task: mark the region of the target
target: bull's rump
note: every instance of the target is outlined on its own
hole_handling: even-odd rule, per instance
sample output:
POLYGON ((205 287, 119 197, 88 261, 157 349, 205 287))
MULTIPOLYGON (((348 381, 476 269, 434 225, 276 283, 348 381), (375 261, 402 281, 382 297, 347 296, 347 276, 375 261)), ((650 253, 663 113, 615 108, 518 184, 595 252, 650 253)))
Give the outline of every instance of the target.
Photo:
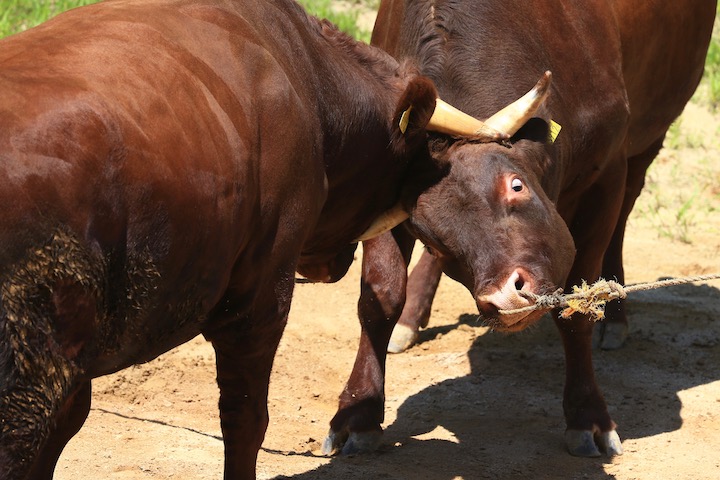
POLYGON ((62 14, 46 24, 0 41, 0 203, 5 206, 0 213, 0 262, 5 283, 39 250, 66 236, 81 245, 88 270, 99 269, 103 276, 90 289, 96 290, 107 331, 98 333, 113 358, 93 363, 93 376, 153 357, 195 335, 240 270, 253 271, 254 278, 232 283, 237 294, 247 293, 245 308, 252 308, 254 288, 294 260, 316 212, 307 208, 308 218, 285 221, 298 204, 323 195, 311 187, 318 184, 318 169, 309 167, 311 145, 316 141, 292 81, 288 77, 280 47, 250 26, 261 12, 249 11, 237 1, 210 7, 217 2, 119 2, 101 3, 62 14), (294 130, 285 128, 283 142, 269 142, 268 124, 276 117, 280 128, 298 124, 294 130), (143 284, 143 302, 133 302, 129 290, 143 284), (149 281, 138 283, 138 271, 149 281))

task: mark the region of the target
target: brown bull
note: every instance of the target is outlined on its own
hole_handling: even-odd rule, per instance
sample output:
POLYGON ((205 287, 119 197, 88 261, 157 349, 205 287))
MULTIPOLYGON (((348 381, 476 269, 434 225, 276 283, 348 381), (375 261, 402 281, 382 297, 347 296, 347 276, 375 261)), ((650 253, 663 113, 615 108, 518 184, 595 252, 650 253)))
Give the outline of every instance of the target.
MULTIPOLYGON (((643 185, 645 171, 659 151, 670 124, 679 115, 700 81, 717 3, 709 0, 681 2, 636 2, 629 0, 558 1, 530 0, 382 0, 372 41, 399 59, 414 59, 422 73, 433 79, 441 97, 479 118, 487 118, 508 100, 522 93, 544 69, 554 72, 551 93, 538 114, 513 135, 507 146, 438 140, 453 167, 448 175, 404 209, 410 217, 404 226, 364 244, 363 279, 359 313, 363 331, 355 367, 341 398, 338 414, 333 418, 325 452, 374 449, 381 432, 384 380, 385 351, 394 322, 400 317, 405 298, 403 273, 387 274, 388 265, 406 263, 416 237, 428 247, 408 283, 408 302, 392 350, 406 348, 427 316, 442 271, 464 284, 476 298, 479 310, 496 330, 517 331, 536 321, 539 314, 502 315, 498 312, 530 304, 523 292, 544 293, 571 265, 567 286, 604 276, 624 281, 621 252, 626 220, 643 185), (572 235, 578 253, 568 253, 565 225, 572 235), (551 137, 553 121, 563 127, 554 142, 551 137), (474 181, 463 184, 464 175, 474 181)), ((622 453, 622 446, 593 373, 591 349, 593 322, 578 313, 570 320, 556 320, 566 354, 566 382, 563 402, 566 421, 566 442, 570 454, 584 456, 622 453)), ((619 327, 607 332, 605 341, 617 345, 628 330, 622 305, 609 314, 619 327)))
POLYGON ((468 117, 461 117, 472 129, 449 130, 447 119, 433 116, 437 93, 432 83, 380 50, 356 43, 327 24, 310 17, 292 0, 253 2, 226 0, 117 0, 69 11, 38 27, 0 41, 0 407, 0 480, 50 479, 61 450, 82 425, 91 405, 91 379, 150 359, 202 333, 216 349, 226 479, 254 478, 256 457, 268 423, 267 390, 273 358, 287 318, 296 270, 317 281, 340 279, 351 263, 358 238, 375 218, 402 198, 408 204, 448 172, 448 163, 429 154, 426 128, 492 141, 503 136, 468 117))

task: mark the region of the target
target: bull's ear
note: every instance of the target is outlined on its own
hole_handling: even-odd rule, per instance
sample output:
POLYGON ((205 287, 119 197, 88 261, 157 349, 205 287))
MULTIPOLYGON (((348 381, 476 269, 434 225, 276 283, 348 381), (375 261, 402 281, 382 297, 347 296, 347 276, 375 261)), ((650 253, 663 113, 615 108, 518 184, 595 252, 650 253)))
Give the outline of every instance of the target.
POLYGON ((416 76, 409 82, 396 107, 392 122, 392 134, 393 144, 397 152, 406 152, 414 149, 426 140, 425 129, 433 114, 436 104, 437 92, 432 81, 422 76, 416 76))
POLYGON ((512 139, 515 141, 524 139, 540 143, 554 143, 554 138, 549 125, 543 118, 535 117, 528 120, 517 132, 512 139))

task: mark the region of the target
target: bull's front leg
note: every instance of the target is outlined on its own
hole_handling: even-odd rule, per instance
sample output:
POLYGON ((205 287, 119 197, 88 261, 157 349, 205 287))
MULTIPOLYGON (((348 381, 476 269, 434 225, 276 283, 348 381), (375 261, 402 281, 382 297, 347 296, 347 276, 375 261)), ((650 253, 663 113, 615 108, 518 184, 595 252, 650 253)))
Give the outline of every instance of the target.
POLYGON ((616 425, 609 415, 606 403, 595 379, 592 357, 592 344, 593 322, 587 315, 575 314, 569 319, 557 318, 556 322, 560 331, 565 351, 566 374, 563 406, 567 429, 565 435, 566 445, 570 454, 575 456, 594 457, 601 455, 601 451, 610 456, 622 454, 622 446, 616 430, 616 425))
POLYGON ((389 339, 404 306, 407 277, 407 266, 414 241, 400 226, 394 231, 364 242, 360 299, 358 305, 358 313, 361 324, 361 337, 353 371, 340 397, 338 411, 330 423, 330 432, 323 445, 323 454, 341 453, 346 454, 374 451, 379 445, 382 434, 381 424, 384 418, 384 384, 386 355, 389 339))
MULTIPOLYGON (((594 322, 588 315, 576 313, 569 319, 560 318, 556 313, 556 323, 561 335, 565 352, 566 375, 563 405, 567 428, 565 438, 568 450, 572 455, 589 457, 600 456, 602 450, 608 455, 622 455, 622 448, 615 424, 609 415, 606 403, 595 379, 592 357, 592 341, 594 322)), ((624 195, 627 163, 623 157, 618 157, 602 174, 581 200, 569 226, 577 248, 576 258, 567 281, 567 286, 577 285, 585 279, 590 284, 598 279, 602 270, 603 257, 611 241, 614 228, 620 216, 624 195), (612 194, 598 195, 598 192, 612 192, 612 194)))

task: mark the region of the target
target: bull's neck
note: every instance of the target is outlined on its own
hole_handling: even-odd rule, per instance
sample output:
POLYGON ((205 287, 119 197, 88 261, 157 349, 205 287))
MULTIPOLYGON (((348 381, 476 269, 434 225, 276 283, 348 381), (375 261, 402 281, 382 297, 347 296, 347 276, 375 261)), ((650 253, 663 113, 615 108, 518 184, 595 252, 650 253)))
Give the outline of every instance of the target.
POLYGON ((327 58, 332 58, 332 63, 328 62, 321 88, 317 92, 319 116, 324 136, 323 148, 326 165, 330 167, 347 162, 350 158, 367 156, 367 150, 358 146, 371 147, 369 139, 378 139, 385 137, 384 147, 388 146, 390 131, 390 120, 399 97, 406 82, 399 73, 399 66, 396 60, 381 50, 354 40, 348 36, 325 23, 319 23, 319 33, 322 42, 326 42, 336 54, 327 58))
POLYGON ((393 205, 398 199, 400 178, 406 166, 404 160, 391 155, 391 124, 395 108, 408 81, 397 61, 381 50, 356 41, 327 24, 312 18, 320 53, 317 57, 319 62, 314 70, 316 89, 313 94, 322 133, 322 145, 327 191, 327 198, 313 237, 307 242, 305 250, 311 252, 326 251, 341 243, 348 244, 381 212, 393 205))

